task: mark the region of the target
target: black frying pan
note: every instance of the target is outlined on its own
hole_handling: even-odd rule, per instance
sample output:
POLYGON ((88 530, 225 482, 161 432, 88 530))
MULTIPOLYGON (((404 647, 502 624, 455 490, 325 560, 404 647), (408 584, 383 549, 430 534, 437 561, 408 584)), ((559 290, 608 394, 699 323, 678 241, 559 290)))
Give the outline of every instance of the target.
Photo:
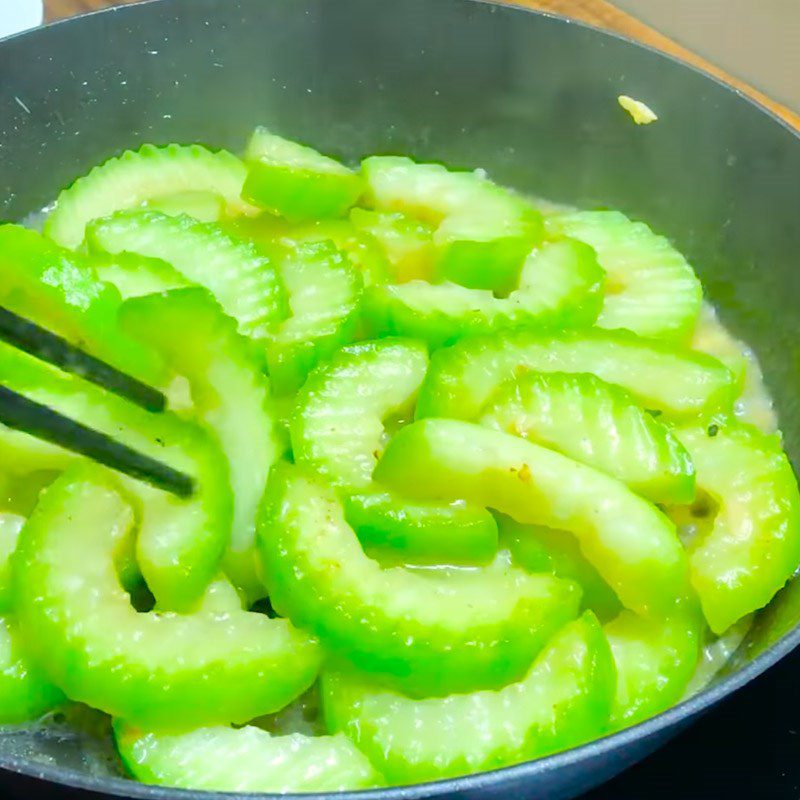
MULTIPOLYGON (((797 134, 740 94, 687 66, 625 40, 579 24, 518 9, 463 0, 162 0, 60 23, 0 43, 0 217, 18 219, 52 199, 58 188, 106 157, 143 142, 198 141, 239 149, 247 132, 259 122, 351 161, 372 152, 399 152, 464 167, 484 166, 495 179, 525 191, 584 206, 613 206, 642 219, 672 238, 695 266, 727 325, 756 348, 777 403, 788 450, 797 466, 800 455, 800 269, 800 143, 797 134), (646 100, 661 115, 657 124, 638 129, 615 103, 620 92, 646 100)), ((642 725, 573 751, 500 771, 416 787, 361 793, 357 797, 396 800, 428 797, 569 798, 644 757, 708 709, 783 657, 800 641, 800 590, 790 586, 758 620, 753 634, 724 675, 700 695, 642 725)), ((202 795, 147 787, 124 780, 80 739, 56 741, 37 734, 0 736, 1 796, 65 797, 66 787, 80 787, 102 796, 178 800, 202 795)))

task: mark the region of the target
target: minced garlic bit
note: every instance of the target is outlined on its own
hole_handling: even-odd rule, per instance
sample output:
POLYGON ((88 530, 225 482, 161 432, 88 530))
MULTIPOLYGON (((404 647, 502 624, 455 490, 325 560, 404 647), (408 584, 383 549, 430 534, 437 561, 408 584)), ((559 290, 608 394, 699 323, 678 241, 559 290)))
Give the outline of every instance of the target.
POLYGON ((620 95, 618 98, 619 105, 628 112, 637 125, 649 124, 657 120, 658 116, 653 112, 651 108, 641 101, 637 100, 625 95, 620 95))

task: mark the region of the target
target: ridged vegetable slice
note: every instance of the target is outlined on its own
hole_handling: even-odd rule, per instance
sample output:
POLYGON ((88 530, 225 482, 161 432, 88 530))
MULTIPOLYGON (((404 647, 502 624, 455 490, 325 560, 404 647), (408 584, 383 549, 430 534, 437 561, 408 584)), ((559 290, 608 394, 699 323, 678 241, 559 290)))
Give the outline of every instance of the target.
POLYGON ((188 280, 209 289, 229 316, 237 320, 240 332, 249 338, 263 339, 288 313, 287 298, 275 265, 271 259, 252 244, 233 238, 217 225, 202 223, 185 216, 172 217, 152 211, 121 211, 109 217, 94 221, 87 230, 87 240, 90 250, 115 254, 127 251, 166 261, 188 280))
POLYGON ((435 416, 472 420, 478 416, 483 406, 500 384, 527 371, 593 373, 604 381, 626 388, 644 408, 674 416, 691 416, 730 408, 737 391, 736 381, 729 369, 710 356, 639 337, 624 331, 580 331, 551 334, 520 330, 466 340, 434 355, 425 381, 420 390, 416 413, 418 418, 435 416))
POLYGON ((77 180, 60 194, 55 208, 45 223, 45 234, 65 247, 76 248, 83 241, 86 226, 90 221, 124 209, 134 208, 148 201, 183 191, 211 191, 223 197, 227 214, 234 215, 253 212, 253 208, 240 197, 246 173, 245 165, 232 154, 223 150, 213 152, 197 144, 186 146, 172 144, 162 147, 146 144, 137 151, 125 151, 121 156, 112 158, 77 180))
POLYGON ((480 421, 483 425, 515 435, 553 449, 621 480, 638 493, 657 503, 690 503, 694 496, 694 468, 688 453, 668 427, 639 407, 629 393, 590 374, 541 373, 530 372, 503 385, 485 407, 480 421))
POLYGON ((672 523, 658 510, 615 479, 564 456, 505 433, 454 420, 427 419, 402 428, 390 442, 375 472, 375 479, 395 489, 424 498, 439 500, 463 496, 475 504, 491 507, 521 522, 568 530, 578 538, 582 551, 626 607, 643 614, 667 612, 688 589, 686 559, 672 523))
POLYGON ((270 385, 250 351, 247 340, 237 334, 235 322, 226 315, 207 291, 199 288, 188 288, 128 301, 122 309, 121 324, 132 335, 156 349, 173 369, 189 381, 196 415, 214 434, 227 461, 233 497, 233 518, 229 548, 223 563, 234 582, 253 601, 264 595, 263 587, 256 575, 254 552, 257 509, 272 465, 280 456, 283 449, 277 433, 275 414, 270 401, 270 385))
POLYGON ((501 767, 576 746, 599 735, 606 727, 615 687, 614 666, 609 646, 595 617, 589 614, 565 626, 546 646, 523 679, 498 691, 486 691, 419 700, 411 699, 346 673, 323 673, 323 692, 325 715, 331 730, 344 730, 391 782, 408 783, 451 777, 501 767))
POLYGON ((371 788, 383 785, 383 780, 363 754, 343 735, 315 737, 298 734, 274 736, 252 725, 241 728, 213 727, 175 734, 141 730, 117 721, 114 726, 115 740, 122 759, 134 777, 147 784, 202 791, 277 793, 298 792, 331 792, 371 788))
POLYGON ((706 426, 677 429, 676 433, 691 455, 696 467, 698 487, 705 491, 719 507, 710 531, 695 538, 689 548, 690 576, 711 629, 719 634, 745 615, 766 605, 797 569, 800 559, 800 497, 795 476, 777 435, 769 436, 752 427, 720 417, 706 426))
POLYGON ((24 530, 15 557, 17 613, 31 651, 50 677, 70 698, 140 725, 169 728, 246 722, 253 717, 279 709, 308 688, 316 676, 320 654, 316 643, 286 622, 247 612, 176 614, 135 612, 119 582, 114 565, 114 551, 127 534, 132 522, 131 509, 95 466, 74 466, 45 491, 24 530))
POLYGON ((611 329, 624 328, 646 337, 684 339, 691 334, 699 313, 702 301, 702 286, 689 263, 664 237, 654 234, 645 223, 631 221, 618 211, 583 211, 549 216, 546 223, 548 235, 571 237, 586 242, 596 250, 600 264, 607 273, 606 299, 597 325, 611 329))
POLYGON ((308 478, 298 467, 284 464, 273 469, 266 494, 259 532, 261 554, 271 600, 277 611, 318 634, 325 644, 366 670, 378 672, 413 693, 434 694, 498 687, 522 674, 549 636, 576 613, 580 593, 575 585, 549 576, 530 576, 504 565, 458 571, 447 575, 415 573, 400 567, 384 569, 365 555, 354 532, 345 522, 343 510, 333 490, 317 479, 308 478))
POLYGON ((564 241, 542 245, 525 260, 516 288, 506 297, 496 297, 491 291, 469 288, 451 283, 434 284, 418 280, 401 284, 370 287, 365 296, 364 318, 373 333, 406 335, 425 339, 433 348, 451 344, 462 337, 518 327, 552 328, 589 326, 595 321, 602 303, 603 274, 590 247, 576 241, 564 241))
POLYGON ((121 252, 115 255, 94 254, 92 262, 102 280, 112 284, 117 288, 123 299, 127 299, 189 286, 190 282, 167 262, 157 258, 151 258, 128 252, 121 252))
POLYGON ((66 698, 60 690, 50 682, 38 665, 31 660, 17 624, 13 617, 0 616, 0 725, 12 725, 35 720, 65 702, 66 698))
POLYGON ((242 192, 243 197, 270 212, 294 221, 300 220, 342 216, 358 199, 365 187, 360 176, 340 163, 310 148, 273 134, 265 128, 259 126, 252 135, 246 151, 248 172, 242 192))

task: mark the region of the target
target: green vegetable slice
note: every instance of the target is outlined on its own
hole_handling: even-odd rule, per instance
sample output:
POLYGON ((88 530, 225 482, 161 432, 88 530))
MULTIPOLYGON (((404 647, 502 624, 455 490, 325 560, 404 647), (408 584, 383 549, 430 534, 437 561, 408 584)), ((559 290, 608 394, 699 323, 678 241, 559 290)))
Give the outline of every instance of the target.
POLYGON ((131 509, 95 466, 74 466, 45 491, 23 531, 15 557, 16 608, 30 648, 49 676, 70 698, 139 725, 167 729, 242 722, 279 709, 308 688, 316 676, 320 657, 318 645, 284 620, 272 620, 263 615, 246 612, 176 614, 135 612, 119 582, 114 565, 114 552, 127 535, 132 521, 131 509))
POLYGON ((219 193, 207 191, 185 191, 171 194, 146 202, 144 207, 172 216, 186 215, 203 222, 217 222, 225 217, 225 200, 219 193))
POLYGON ((589 613, 560 630, 541 652, 524 678, 497 691, 485 691, 419 700, 412 699, 346 673, 323 673, 323 692, 325 715, 331 730, 344 730, 392 783, 411 783, 457 776, 509 765, 576 746, 599 735, 606 727, 615 687, 614 665, 609 646, 595 617, 589 613))
POLYGON ((617 211, 584 211, 549 216, 546 223, 548 235, 571 237, 585 242, 595 248, 600 263, 607 274, 606 299, 597 325, 611 329, 624 328, 646 337, 684 339, 690 335, 698 318, 702 301, 702 286, 689 263, 666 239, 653 233, 646 224, 632 221, 617 211))
POLYGON ((207 291, 199 288, 187 288, 128 301, 122 308, 121 325, 132 335, 156 349, 173 369, 189 381, 195 412, 208 429, 213 432, 227 461, 233 498, 233 519, 229 549, 224 562, 225 568, 236 585, 253 601, 264 595, 263 585, 257 576, 254 554, 257 509, 272 465, 280 456, 283 449, 277 433, 275 414, 270 401, 270 385, 250 351, 247 340, 237 334, 235 322, 226 315, 207 291))
POLYGON ((313 149, 285 139, 260 126, 253 133, 247 148, 246 157, 248 172, 242 192, 243 197, 270 212, 293 221, 342 216, 356 203, 364 188, 360 176, 333 159, 323 155, 313 149))
POLYGON ((697 665, 700 653, 700 636, 703 625, 700 612, 684 608, 665 619, 644 619, 624 610, 616 619, 605 625, 604 629, 613 653, 617 675, 617 689, 610 722, 614 728, 628 727, 666 710, 682 698, 697 665))
MULTIPOLYGON (((170 413, 153 414, 77 378, 63 374, 6 345, 0 345, 0 383, 30 398, 195 478, 197 487, 192 499, 184 500, 131 478, 121 478, 125 489, 135 501, 139 518, 140 530, 137 542, 137 561, 151 591, 165 608, 181 610, 191 606, 200 596, 216 573, 230 536, 231 514, 231 496, 227 465, 215 444, 197 427, 170 413)), ((0 426, 0 445, 7 470, 24 475, 41 471, 61 471, 82 457, 22 433, 0 426)))
POLYGON ((729 409, 737 392, 736 380, 728 368, 710 356, 639 337, 624 331, 579 331, 550 334, 521 330, 467 340, 435 354, 417 402, 417 417, 447 417, 470 420, 477 418, 484 405, 501 383, 527 371, 592 373, 607 382, 628 390, 644 408, 674 416, 688 417, 721 409, 729 409))
POLYGON ((577 537, 586 558, 613 589, 624 606, 642 614, 667 612, 688 589, 686 560, 673 524, 658 510, 615 479, 564 456, 505 433, 454 420, 426 419, 401 429, 391 441, 375 471, 375 479, 391 487, 421 497, 440 500, 457 496, 497 510, 519 521, 571 531, 577 537))
POLYGON ((331 792, 371 788, 384 785, 383 780, 363 754, 343 735, 315 737, 298 734, 274 736, 252 725, 241 728, 211 727, 175 734, 141 730, 117 721, 114 726, 115 740, 123 761, 136 779, 148 784, 204 791, 276 793, 299 792, 331 792))
POLYGON ((425 339, 433 348, 451 344, 462 337, 518 327, 554 328, 590 326, 596 319, 602 303, 603 273, 591 248, 579 242, 566 240, 561 242, 546 244, 531 253, 523 265, 517 288, 506 297, 498 298, 490 291, 466 288, 452 283, 431 284, 425 281, 412 281, 402 284, 371 287, 365 297, 365 318, 372 331, 378 334, 401 334, 425 339))
POLYGON ((680 428, 676 433, 691 455, 696 467, 698 485, 719 507, 710 531, 695 538, 689 547, 690 576, 711 629, 718 634, 747 614, 765 606, 792 575, 800 562, 800 497, 795 476, 777 435, 771 436, 728 418, 718 418, 706 426, 680 428))
MULTIPOLYGON (((16 547, 20 531, 25 523, 25 517, 9 512, 0 512, 0 614, 4 614, 12 610, 13 606, 12 585, 11 557, 16 547)), ((0 443, 0 454, 5 455, 2 445, 0 443)))
POLYGON ((92 222, 87 229, 87 241, 91 251, 116 254, 127 251, 166 261, 185 278, 210 290, 228 315, 237 320, 240 332, 250 338, 265 339, 274 327, 288 315, 287 298, 276 268, 271 259, 252 244, 230 237, 220 226, 198 222, 186 216, 172 217, 154 211, 138 210, 119 212, 109 217, 92 222))
POLYGON ((290 394, 296 392, 316 364, 356 337, 359 321, 360 304, 363 282, 361 275, 330 241, 298 245, 287 252, 281 263, 281 275, 288 292, 292 315, 278 327, 267 346, 267 363, 276 394, 290 394))
POLYGON ((536 653, 556 629, 575 616, 580 593, 576 585, 548 576, 531 576, 504 565, 456 571, 445 576, 435 570, 425 574, 398 567, 384 569, 365 555, 354 532, 346 523, 341 505, 330 487, 306 475, 296 466, 285 464, 274 467, 265 497, 259 534, 265 576, 274 609, 318 634, 325 644, 366 670, 382 673, 386 679, 420 695, 498 687, 522 674, 536 653))
POLYGON ((44 672, 30 658, 15 620, 8 616, 0 616, 0 725, 11 725, 36 720, 66 701, 62 692, 48 680, 44 672))
POLYGON ((94 254, 92 263, 102 280, 112 284, 116 287, 123 299, 127 299, 189 286, 189 281, 167 262, 157 258, 151 258, 128 252, 121 252, 115 255, 94 254))
POLYGON ((86 225, 91 221, 124 209, 136 208, 146 202, 187 191, 213 192, 223 198, 226 213, 232 216, 254 212, 253 208, 240 197, 246 173, 245 165, 232 154, 224 150, 213 152, 199 145, 182 146, 174 143, 163 147, 145 144, 137 151, 128 151, 96 167, 60 193, 55 208, 45 224, 45 234, 63 246, 74 249, 83 242, 86 225))
POLYGON ((589 374, 540 373, 531 371, 503 385, 487 404, 480 420, 482 425, 513 434, 550 448, 608 474, 629 485, 635 491, 657 503, 690 503, 694 497, 694 467, 686 450, 669 428, 638 406, 630 393, 589 374))

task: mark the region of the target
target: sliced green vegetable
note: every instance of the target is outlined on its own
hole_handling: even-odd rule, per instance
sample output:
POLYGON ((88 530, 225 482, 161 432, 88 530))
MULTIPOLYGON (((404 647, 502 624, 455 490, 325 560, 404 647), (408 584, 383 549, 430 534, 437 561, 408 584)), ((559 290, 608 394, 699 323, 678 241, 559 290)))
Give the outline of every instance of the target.
POLYGON ((288 315, 288 302, 275 265, 271 259, 252 244, 230 237, 220 226, 198 222, 186 216, 172 217, 153 211, 139 210, 119 212, 109 217, 92 222, 87 229, 87 241, 91 251, 116 254, 127 251, 167 261, 185 278, 210 290, 228 315, 236 319, 242 334, 251 338, 262 339, 268 336, 273 327, 288 315))
MULTIPOLYGON (((10 559, 16 547, 20 531, 25 523, 25 518, 17 514, 5 512, 0 512, 0 614, 4 614, 12 610, 13 606, 12 589, 12 577, 10 559)), ((3 449, 0 445, 0 454, 4 454, 3 449)))
POLYGON ((227 151, 212 152, 199 145, 184 146, 173 144, 162 147, 146 144, 137 151, 127 151, 97 167, 60 193, 55 208, 45 223, 45 234, 63 246, 75 249, 83 242, 86 225, 92 220, 182 192, 212 192, 222 197, 226 213, 232 216, 254 212, 253 208, 240 197, 247 169, 240 160, 227 151))
POLYGON ((402 428, 390 442, 375 472, 375 479, 396 490, 435 500, 463 497, 476 504, 491 507, 521 522, 568 530, 578 538, 582 551, 626 607, 643 614, 667 612, 688 589, 686 560, 673 524, 659 511, 616 480, 564 456, 505 433, 454 420, 427 419, 402 428))
POLYGON ((425 339, 433 348, 451 344, 462 337, 518 327, 553 328, 589 326, 594 322, 602 304, 603 273, 591 248, 579 242, 565 240, 533 251, 525 261, 518 279, 518 287, 506 297, 498 298, 491 291, 467 288, 451 283, 431 284, 425 281, 371 287, 365 297, 365 318, 373 333, 406 335, 425 339))
POLYGON ((604 381, 626 388, 644 408, 674 416, 689 416, 730 408, 737 391, 736 381, 729 369, 710 356, 639 337, 624 331, 581 331, 550 334, 521 330, 467 340, 435 355, 419 395, 416 414, 418 418, 437 416, 471 420, 476 418, 489 398, 502 382, 528 371, 593 373, 604 381))
POLYGON ((225 216, 225 200, 220 194, 210 191, 193 191, 189 190, 168 195, 146 202, 145 207, 152 209, 171 216, 187 215, 202 222, 218 222, 225 216))
POLYGON ((189 286, 189 281, 167 262, 157 258, 151 258, 128 252, 121 252, 115 255, 95 254, 92 262, 102 280, 112 284, 117 288, 123 299, 127 299, 189 286))
POLYGON ((136 724, 167 729, 242 722, 279 709, 308 688, 316 676, 320 655, 317 644, 285 621, 243 611, 220 614, 203 612, 187 615, 136 612, 118 581, 113 552, 128 533, 132 520, 131 509, 94 465, 74 466, 46 490, 23 531, 15 557, 16 608, 28 645, 49 676, 70 698, 136 724))
POLYGON ((675 432, 691 454, 697 470, 697 483, 719 507, 711 531, 695 538, 688 548, 691 579, 711 629, 718 634, 747 614, 765 606, 794 573, 800 562, 800 496, 792 467, 782 450, 779 436, 763 434, 755 428, 721 417, 704 426, 681 428, 675 432))
POLYGON ((594 615, 587 614, 560 630, 540 654, 524 678, 497 691, 486 691, 419 700, 411 699, 346 673, 323 673, 323 692, 325 715, 331 730, 344 730, 391 782, 410 783, 445 778, 501 767, 579 745, 605 731, 615 687, 615 671, 609 646, 594 615))
MULTIPOLYGON (((197 483, 193 498, 184 500, 131 478, 121 478, 125 489, 135 501, 139 518, 140 530, 137 542, 137 560, 150 589, 163 607, 178 610, 189 607, 197 600, 216 573, 230 536, 232 502, 227 465, 218 448, 202 430, 170 413, 153 414, 77 378, 61 373, 6 345, 0 345, 0 383, 87 426, 193 477, 197 483)), ((59 472, 81 457, 25 434, 2 428, 2 449, 7 470, 24 475, 44 470, 59 472)))
POLYGON ((278 327, 267 346, 267 363, 275 392, 282 394, 290 394, 297 391, 316 364, 356 337, 360 314, 360 304, 363 282, 361 275, 330 241, 299 244, 287 252, 281 263, 281 275, 288 292, 292 315, 278 327))
POLYGON ((237 729, 222 727, 202 728, 191 732, 175 734, 143 731, 117 721, 114 726, 115 739, 122 760, 136 779, 148 784, 203 791, 276 793, 299 792, 331 792, 371 788, 384 785, 383 780, 363 754, 343 735, 313 737, 300 734, 274 736, 256 727, 249 726, 237 729))
POLYGON ((298 467, 286 464, 274 467, 266 492, 259 531, 260 549, 273 608, 320 636, 324 643, 367 671, 375 671, 414 694, 435 694, 497 687, 520 676, 552 633, 575 615, 580 594, 576 585, 548 576, 531 576, 502 564, 439 575, 435 569, 426 575, 399 567, 384 569, 365 555, 355 534, 345 521, 343 510, 333 490, 320 481, 306 476, 298 467))
POLYGON ((0 303, 9 310, 17 313, 62 336, 91 354, 148 383, 158 384, 164 377, 162 366, 154 356, 123 335, 117 324, 117 315, 121 301, 119 292, 112 286, 100 280, 91 261, 82 255, 64 250, 35 232, 18 225, 0 225, 0 303))
POLYGON ((665 619, 645 619, 626 611, 604 627, 614 658, 617 674, 617 690, 610 722, 614 728, 626 727, 636 724, 669 708, 682 698, 697 665, 700 652, 700 639, 703 623, 699 612, 686 608, 665 619))
POLYGON ((666 239, 653 233, 646 224, 631 221, 618 211, 583 211, 549 216, 546 223, 548 236, 566 236, 583 241, 595 248, 600 263, 607 274, 606 299, 597 325, 611 329, 624 328, 643 336, 658 338, 686 339, 692 332, 700 311, 702 300, 702 286, 689 263, 666 239))
POLYGON ((276 429, 276 418, 270 399, 270 385, 250 351, 247 341, 237 333, 235 322, 225 315, 209 293, 201 288, 188 288, 128 301, 123 308, 120 319, 125 330, 157 350, 177 373, 187 378, 190 384, 195 413, 214 434, 227 461, 233 497, 233 521, 229 548, 224 564, 232 580, 253 601, 264 596, 263 586, 255 574, 254 547, 257 510, 271 466, 284 451, 276 429))
POLYGON ((273 134, 260 126, 253 133, 247 148, 246 157, 248 172, 242 192, 243 197, 270 212, 293 221, 342 216, 356 203, 365 188, 360 176, 340 163, 310 148, 273 134))
POLYGON ((48 712, 67 701, 62 692, 50 682, 38 665, 30 659, 16 622, 9 616, 0 616, 0 725, 17 724, 38 719, 48 712))
POLYGON ((622 607, 617 596, 581 551, 579 542, 573 534, 564 530, 555 530, 544 526, 519 523, 506 515, 497 515, 502 545, 509 548, 514 563, 531 573, 550 573, 560 578, 574 581, 582 587, 582 609, 591 609, 603 622, 616 617, 622 607))
POLYGON ((687 452, 669 428, 638 406, 629 393, 590 374, 539 373, 531 371, 503 385, 487 404, 480 420, 481 424, 516 435, 555 450, 606 473, 629 485, 635 491, 657 503, 690 503, 694 497, 694 467, 687 452))

